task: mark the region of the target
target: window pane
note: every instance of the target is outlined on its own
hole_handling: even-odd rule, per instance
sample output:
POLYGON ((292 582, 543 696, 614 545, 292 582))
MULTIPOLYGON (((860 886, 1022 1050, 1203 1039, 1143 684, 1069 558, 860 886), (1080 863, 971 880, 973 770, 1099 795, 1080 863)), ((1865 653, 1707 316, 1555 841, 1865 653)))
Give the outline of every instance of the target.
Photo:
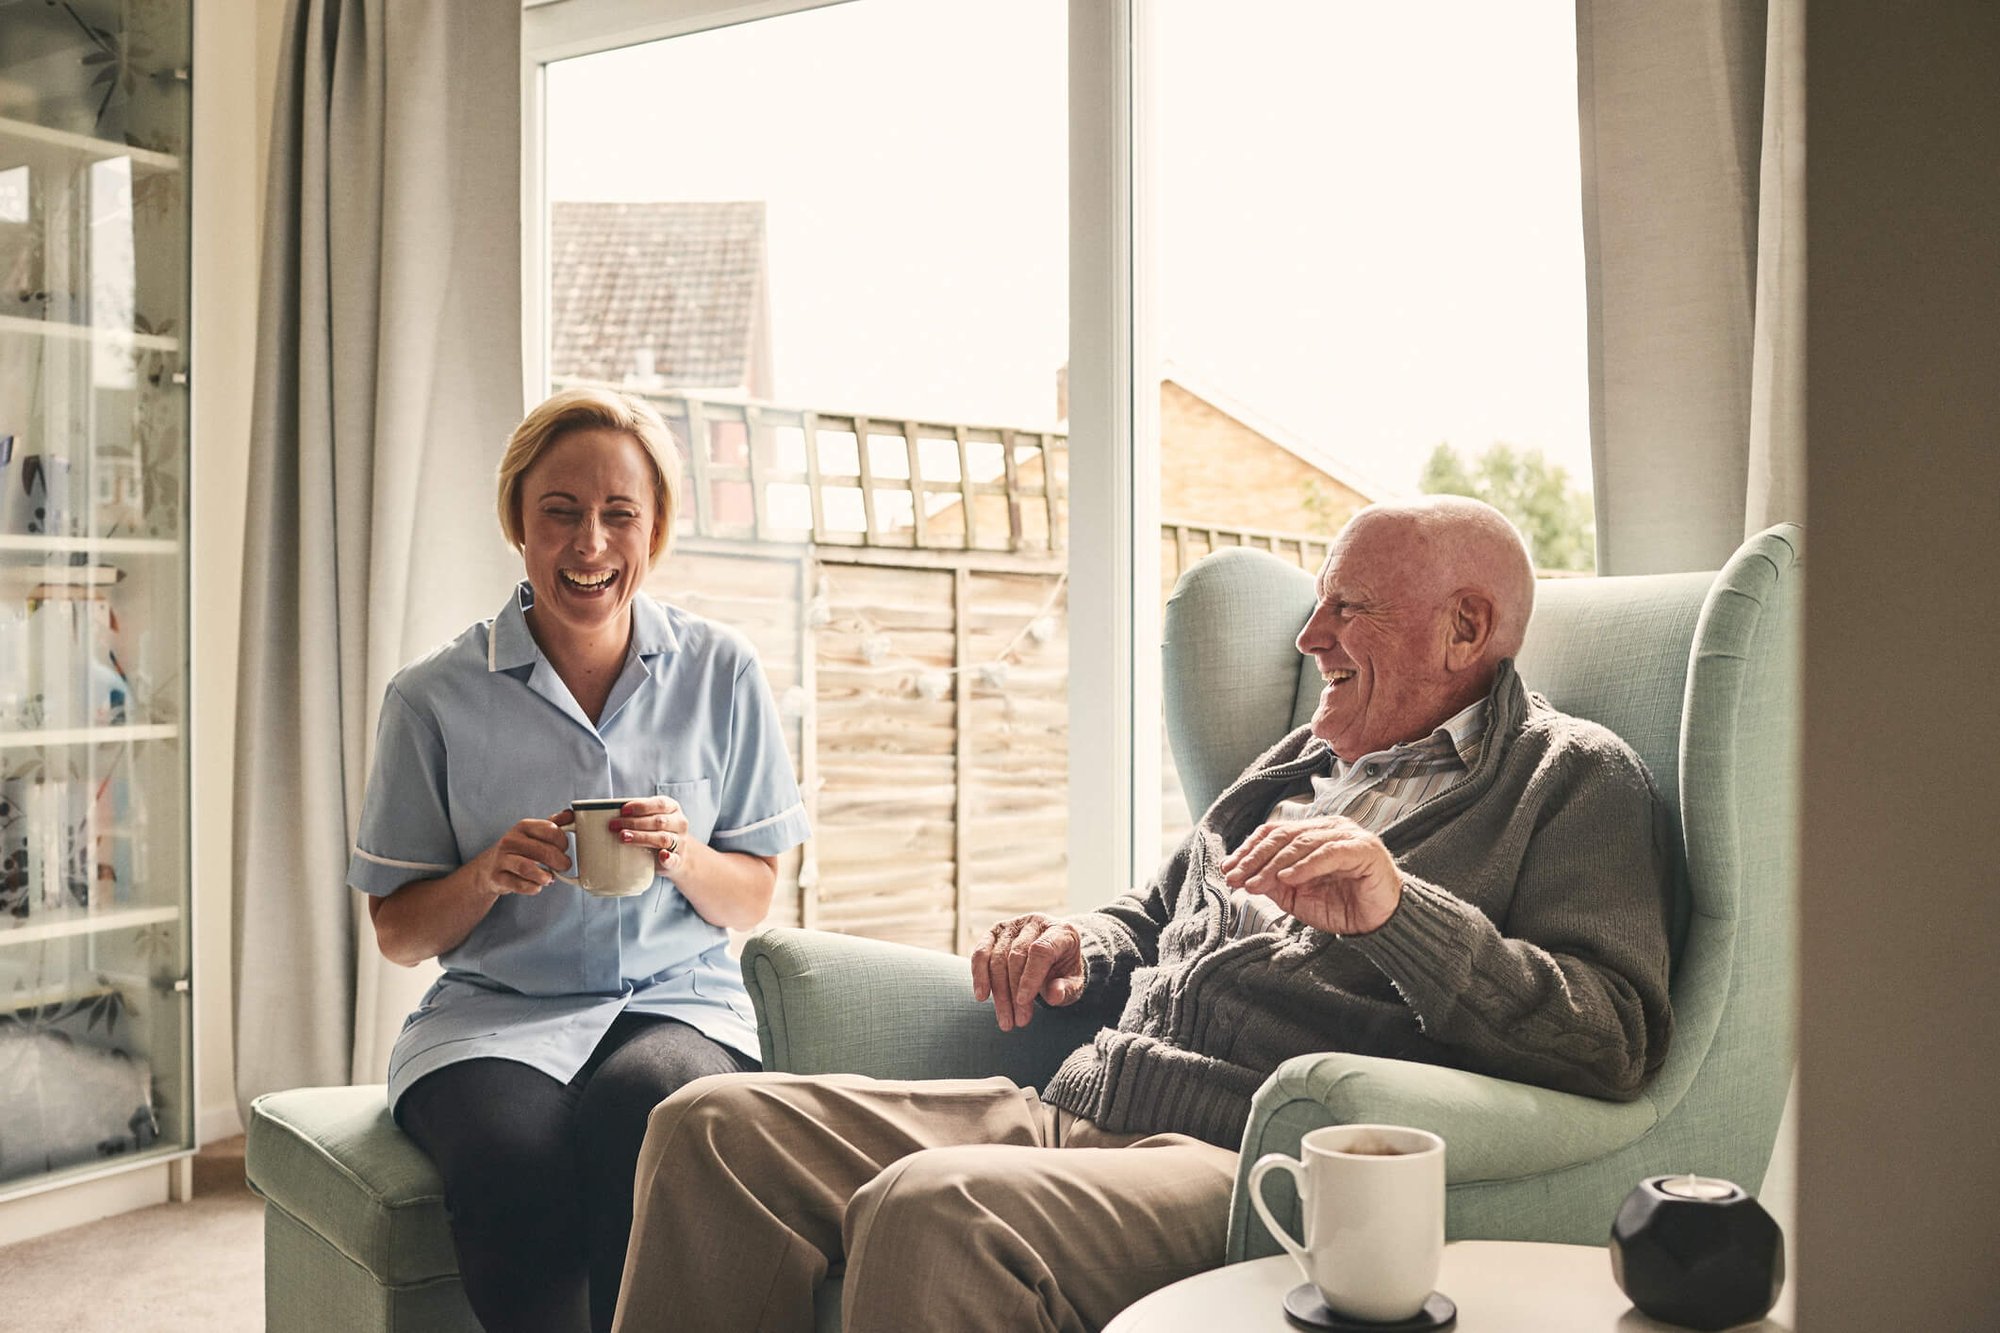
MULTIPOLYGON (((1149 298, 1158 400, 1163 596, 1185 564, 1220 546, 1253 545, 1311 569, 1346 516, 1367 501, 1442 489, 1482 496, 1511 514, 1547 573, 1591 570, 1589 426, 1573 15, 1567 7, 1484 5, 1441 0, 1385 7, 1307 0, 1248 0, 1224 7, 1195 0, 1152 0, 1147 7, 1153 191, 1143 204, 1154 250, 1149 298)), ((1168 752, 1162 796, 1164 835, 1174 843, 1189 821, 1168 752)))
POLYGON ((816 837, 786 860, 773 919, 963 949, 1000 915, 1063 902, 1066 809, 1065 449, 1057 384, 1067 353, 1066 7, 1062 0, 868 0, 550 64, 547 68, 548 345, 553 383, 605 382, 654 400, 673 426, 689 467, 677 543, 649 590, 749 634, 784 710, 816 837))

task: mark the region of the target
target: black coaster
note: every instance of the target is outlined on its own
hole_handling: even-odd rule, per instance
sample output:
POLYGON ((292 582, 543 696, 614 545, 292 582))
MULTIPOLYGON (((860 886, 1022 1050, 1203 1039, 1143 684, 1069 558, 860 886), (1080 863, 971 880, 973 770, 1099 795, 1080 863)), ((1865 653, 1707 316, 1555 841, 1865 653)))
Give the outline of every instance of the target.
POLYGON ((1405 1320, 1386 1322, 1356 1320, 1338 1314, 1328 1308, 1313 1283, 1304 1283, 1287 1293, 1282 1305, 1288 1321, 1297 1327, 1314 1330, 1331 1330, 1335 1333, 1425 1333, 1452 1328, 1456 1323, 1457 1310, 1454 1302, 1442 1293, 1433 1291, 1417 1315, 1405 1320))

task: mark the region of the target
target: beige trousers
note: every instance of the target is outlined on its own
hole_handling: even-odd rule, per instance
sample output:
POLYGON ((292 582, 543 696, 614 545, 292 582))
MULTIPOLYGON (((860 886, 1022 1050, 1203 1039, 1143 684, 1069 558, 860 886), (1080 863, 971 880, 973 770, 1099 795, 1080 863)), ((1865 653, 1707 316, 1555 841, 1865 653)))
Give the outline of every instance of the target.
POLYGON ((814 1326, 814 1291, 823 1278, 845 1265, 844 1330, 1090 1330, 1151 1290, 1222 1263, 1236 1154, 1183 1135, 1111 1135, 1003 1079, 887 1083, 853 1076, 753 1074, 707 1077, 688 1084, 653 1111, 637 1167, 634 1220, 615 1325, 619 1333, 663 1331, 808 1333, 814 1326))

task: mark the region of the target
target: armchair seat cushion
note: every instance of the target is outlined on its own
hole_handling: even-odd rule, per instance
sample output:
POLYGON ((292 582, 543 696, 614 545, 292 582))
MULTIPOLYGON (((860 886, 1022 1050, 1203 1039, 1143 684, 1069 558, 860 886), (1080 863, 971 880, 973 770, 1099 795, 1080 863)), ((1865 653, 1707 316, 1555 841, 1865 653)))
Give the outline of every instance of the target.
POLYGON ((479 1327, 463 1295, 443 1202, 443 1182, 429 1158, 393 1123, 382 1084, 295 1089, 261 1096, 253 1103, 246 1145, 246 1176, 252 1189, 266 1200, 266 1320, 268 1329, 416 1330, 475 1330, 479 1327))

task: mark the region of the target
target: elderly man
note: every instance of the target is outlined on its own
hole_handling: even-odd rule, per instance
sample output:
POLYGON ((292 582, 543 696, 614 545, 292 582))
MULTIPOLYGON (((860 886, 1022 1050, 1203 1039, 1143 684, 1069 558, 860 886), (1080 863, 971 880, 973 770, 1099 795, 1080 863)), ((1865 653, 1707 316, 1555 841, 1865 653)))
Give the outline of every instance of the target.
POLYGON ((972 988, 1008 1030, 1031 1022, 1038 1004, 1100 1006, 1107 1024, 1037 1093, 1000 1080, 888 1083, 854 1077, 721 1076, 691 1083, 654 1111, 638 1172, 639 1211, 620 1304, 620 1329, 809 1330, 816 1284, 844 1260, 846 1328, 1090 1329, 1151 1289, 1221 1263, 1235 1156, 1255 1089, 1287 1057, 1336 1049, 1444 1064, 1605 1098, 1633 1098, 1663 1058, 1669 1038, 1667 912, 1671 882, 1661 802, 1638 756, 1604 728, 1561 714, 1523 688, 1512 667, 1533 607, 1532 567, 1518 534, 1498 512, 1471 500, 1435 498, 1365 509, 1339 534, 1317 582, 1317 605, 1297 641, 1325 680, 1313 720, 1262 755, 1212 806, 1151 884, 1096 911, 1058 920, 1034 913, 998 924, 972 957, 972 988))

